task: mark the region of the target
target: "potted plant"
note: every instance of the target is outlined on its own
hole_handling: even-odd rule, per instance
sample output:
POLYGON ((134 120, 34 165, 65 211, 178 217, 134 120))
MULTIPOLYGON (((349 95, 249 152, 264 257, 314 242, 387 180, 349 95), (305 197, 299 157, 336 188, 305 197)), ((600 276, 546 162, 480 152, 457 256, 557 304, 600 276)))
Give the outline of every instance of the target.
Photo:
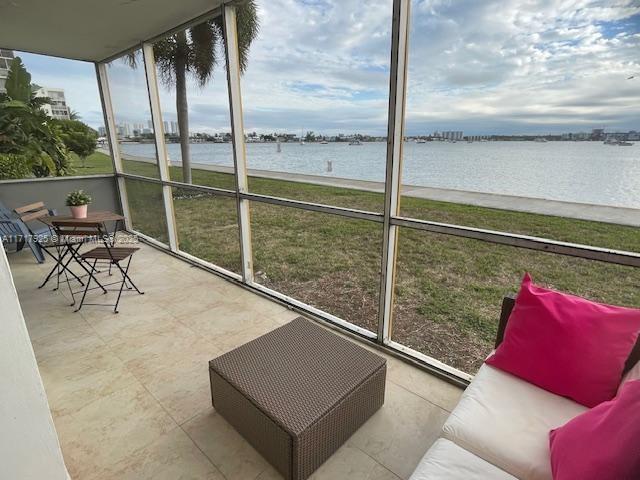
POLYGON ((80 219, 87 217, 87 210, 88 206, 92 201, 91 196, 86 193, 82 190, 71 191, 67 196, 66 201, 66 205, 70 207, 71 213, 73 218, 80 219))

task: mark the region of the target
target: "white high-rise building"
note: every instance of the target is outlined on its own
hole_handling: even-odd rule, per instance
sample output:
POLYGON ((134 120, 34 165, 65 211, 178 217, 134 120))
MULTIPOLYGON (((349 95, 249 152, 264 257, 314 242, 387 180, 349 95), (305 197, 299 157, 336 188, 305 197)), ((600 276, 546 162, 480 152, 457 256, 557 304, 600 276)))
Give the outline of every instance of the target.
POLYGON ((175 135, 179 134, 179 130, 177 121, 171 121, 171 134, 175 135))
POLYGON ((49 117, 57 119, 70 119, 70 115, 69 108, 66 103, 64 89, 44 87, 40 87, 35 93, 35 97, 47 97, 50 99, 50 103, 42 105, 42 108, 49 117))
POLYGON ((6 92, 5 87, 6 80, 11 63, 14 57, 14 53, 12 50, 4 49, 0 49, 0 92, 4 93, 6 92))

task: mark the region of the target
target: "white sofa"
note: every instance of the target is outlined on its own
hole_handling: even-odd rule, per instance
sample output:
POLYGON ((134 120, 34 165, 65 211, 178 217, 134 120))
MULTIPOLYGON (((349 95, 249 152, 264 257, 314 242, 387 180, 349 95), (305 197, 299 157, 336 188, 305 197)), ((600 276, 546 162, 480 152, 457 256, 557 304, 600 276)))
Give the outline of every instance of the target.
MULTIPOLYGON (((445 423, 441 436, 427 452, 409 480, 552 480, 549 450, 549 431, 564 424, 571 419, 587 410, 587 408, 571 400, 551 393, 512 375, 484 364, 463 394, 460 401, 445 423)), ((625 376, 622 383, 631 379, 640 379, 640 361, 625 376)), ((500 323, 502 333, 507 319, 500 323)))

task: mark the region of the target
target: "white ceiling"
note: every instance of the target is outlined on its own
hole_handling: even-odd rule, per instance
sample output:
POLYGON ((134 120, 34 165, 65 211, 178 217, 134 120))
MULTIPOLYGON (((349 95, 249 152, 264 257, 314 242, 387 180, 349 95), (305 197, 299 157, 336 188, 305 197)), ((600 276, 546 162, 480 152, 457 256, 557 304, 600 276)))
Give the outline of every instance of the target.
POLYGON ((0 0, 0 47, 10 49, 89 61, 99 61, 119 53, 145 40, 155 37, 214 9, 222 4, 224 0, 0 0))

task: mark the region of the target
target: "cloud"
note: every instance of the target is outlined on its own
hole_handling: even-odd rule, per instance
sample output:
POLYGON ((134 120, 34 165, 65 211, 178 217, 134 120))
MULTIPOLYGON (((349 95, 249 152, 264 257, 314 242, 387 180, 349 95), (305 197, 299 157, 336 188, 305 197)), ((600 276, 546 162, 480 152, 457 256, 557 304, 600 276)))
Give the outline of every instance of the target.
MULTIPOLYGON (((406 132, 413 134, 445 129, 464 130, 471 134, 510 133, 546 133, 604 127, 611 129, 640 129, 640 80, 626 80, 632 74, 640 71, 640 5, 637 0, 529 0, 412 0, 406 132)), ((246 129, 260 131, 311 129, 324 134, 355 131, 386 135, 388 99, 392 0, 259 0, 260 33, 250 50, 248 69, 242 80, 243 109, 246 129)), ((225 69, 220 67, 209 85, 202 89, 191 82, 188 91, 191 131, 230 131, 225 69)), ((117 60, 109 70, 118 120, 145 123, 150 118, 142 68, 134 71, 117 60)), ((99 106, 92 65, 83 75, 70 74, 71 69, 48 64, 37 70, 49 85, 66 87, 69 103, 85 117, 100 121, 99 106)), ((161 86, 162 111, 166 120, 175 120, 175 94, 161 86)))
POLYGON ((543 133, 589 127, 638 128, 640 121, 635 105, 640 104, 640 86, 625 79, 638 68, 640 4, 632 1, 608 5, 604 2, 539 0, 530 2, 508 1, 463 2, 433 1, 414 2, 412 23, 407 125, 409 133, 437 127, 439 123, 464 125, 474 118, 484 118, 484 127, 469 133, 497 133, 509 122, 511 131, 543 133))

